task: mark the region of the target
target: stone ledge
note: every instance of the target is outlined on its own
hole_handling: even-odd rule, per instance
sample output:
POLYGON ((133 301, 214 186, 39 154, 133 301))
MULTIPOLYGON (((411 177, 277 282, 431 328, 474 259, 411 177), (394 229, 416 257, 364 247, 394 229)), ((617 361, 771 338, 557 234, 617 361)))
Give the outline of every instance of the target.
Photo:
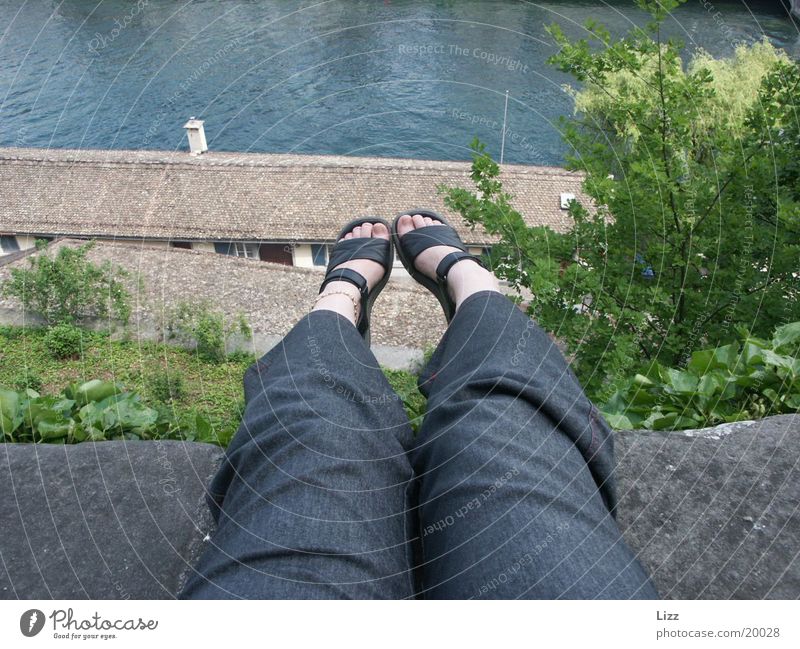
POLYGON ((624 431, 616 433, 617 481, 620 498, 618 518, 626 538, 656 581, 662 597, 680 599, 797 599, 800 592, 800 415, 786 415, 693 431, 666 432, 646 431, 624 431))
MULTIPOLYGON (((107 442, 72 446, 1 444, 0 451, 0 518, 5 523, 0 542, 0 598, 98 598, 171 598, 179 591, 211 531, 212 521, 203 500, 204 490, 222 458, 222 449, 204 444, 172 442, 107 442)), ((618 516, 624 535, 653 576, 662 597, 676 599, 796 599, 800 595, 800 415, 790 415, 690 432, 619 431, 615 434, 618 462, 616 470, 620 500, 618 516)))
POLYGON ((204 500, 205 490, 221 458, 222 450, 213 445, 165 441, 161 442, 113 442, 87 443, 70 446, 39 444, 0 444, 0 518, 3 522, 3 532, 0 536, 0 599, 160 599, 173 597, 183 585, 213 524, 204 500))

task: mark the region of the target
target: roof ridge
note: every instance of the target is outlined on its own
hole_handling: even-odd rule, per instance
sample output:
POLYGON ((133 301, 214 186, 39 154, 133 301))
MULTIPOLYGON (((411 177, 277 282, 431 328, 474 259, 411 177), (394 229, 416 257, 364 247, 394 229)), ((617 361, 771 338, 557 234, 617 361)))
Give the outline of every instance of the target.
MULTIPOLYGON (((388 158, 311 154, 278 153, 214 152, 192 157, 187 153, 175 151, 143 151, 116 149, 83 149, 0 148, 0 163, 48 163, 58 165, 66 164, 96 166, 169 166, 177 168, 231 169, 256 168, 302 169, 356 169, 360 171, 384 171, 388 170, 407 171, 470 171, 472 161, 454 161, 405 158, 388 158)), ((577 174, 560 167, 512 164, 502 166, 502 174, 509 175, 575 176, 577 174)))

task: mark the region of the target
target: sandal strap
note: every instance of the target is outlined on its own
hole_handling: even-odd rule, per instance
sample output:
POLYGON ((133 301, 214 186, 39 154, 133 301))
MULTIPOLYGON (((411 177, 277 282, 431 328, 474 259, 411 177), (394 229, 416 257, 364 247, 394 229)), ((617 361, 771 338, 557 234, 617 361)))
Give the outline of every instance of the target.
POLYGON ((390 259, 390 241, 386 238, 357 238, 337 241, 329 258, 328 268, 334 268, 342 263, 358 259, 370 260, 381 264, 388 271, 387 259, 390 259))
POLYGON ((437 267, 436 272, 437 278, 440 284, 446 282, 447 276, 450 270, 454 264, 462 260, 467 259, 473 261, 485 269, 483 262, 476 256, 464 251, 456 251, 448 254, 442 259, 437 267))
POLYGON ((334 281, 341 281, 348 282, 357 287, 361 295, 362 305, 366 304, 366 298, 368 294, 368 284, 366 279, 361 274, 354 270, 349 268, 344 268, 331 271, 327 273, 321 285, 319 293, 322 293, 326 285, 334 281))
POLYGON ((401 245, 403 246, 405 252, 412 261, 423 251, 434 246, 448 246, 457 248, 462 251, 466 252, 466 249, 458 234, 451 226, 445 224, 441 226, 435 226, 420 228, 407 233, 400 238, 401 245))

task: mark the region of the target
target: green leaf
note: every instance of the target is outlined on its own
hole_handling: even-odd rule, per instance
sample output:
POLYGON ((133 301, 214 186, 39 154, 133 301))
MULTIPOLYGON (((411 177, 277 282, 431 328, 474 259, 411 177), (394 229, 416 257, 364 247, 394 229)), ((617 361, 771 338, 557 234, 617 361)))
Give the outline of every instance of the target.
POLYGON ((0 431, 4 435, 10 436, 16 429, 19 424, 19 395, 15 392, 0 389, 0 431))
POLYGON ((195 428, 197 432, 197 440, 206 442, 210 441, 214 441, 214 433, 212 425, 204 416, 197 412, 195 416, 195 428))
POLYGON ((778 354, 770 350, 764 350, 763 355, 765 365, 766 364, 785 369, 796 375, 800 372, 800 361, 791 357, 778 354))
POLYGON ((738 357, 738 345, 731 344, 708 350, 697 351, 692 354, 691 359, 687 367, 693 375, 700 376, 713 369, 727 369, 732 372, 735 367, 738 357))
POLYGON ((53 415, 43 416, 37 422, 36 429, 43 441, 49 441, 66 437, 71 434, 75 426, 75 421, 54 414, 53 415))
POLYGON ((714 350, 701 350, 692 353, 690 361, 687 366, 687 369, 698 377, 713 369, 714 350))
POLYGON ((116 430, 132 431, 138 433, 143 433, 149 430, 158 420, 158 412, 154 409, 149 408, 129 398, 121 400, 102 411, 103 428, 105 431, 116 430))
POLYGON ((9 421, 14 419, 17 415, 19 408, 19 394, 13 391, 0 389, 0 415, 6 417, 9 421))
POLYGON ((108 397, 116 394, 120 392, 118 386, 113 382, 95 379, 84 383, 76 389, 74 399, 81 405, 94 401, 100 401, 108 397))
POLYGON ((699 381, 697 387, 697 393, 706 397, 711 397, 721 388, 722 382, 717 374, 713 373, 709 373, 702 376, 699 381))
POLYGON ((742 360, 749 366, 763 364, 763 357, 764 347, 760 346, 749 340, 744 345, 742 351, 742 360))
POLYGON ((662 380, 675 391, 681 393, 695 393, 698 383, 698 377, 688 372, 677 370, 670 368, 662 368, 661 373, 662 380))
POLYGON ((773 337, 773 345, 776 350, 778 350, 783 347, 800 341, 800 322, 793 322, 777 328, 773 337))
POLYGON ((611 428, 617 430, 631 430, 635 428, 632 422, 628 417, 624 415, 607 413, 603 412, 602 414, 611 428))
POLYGON ((671 428, 678 418, 678 414, 674 412, 667 413, 655 412, 647 418, 643 424, 645 428, 656 430, 662 430, 671 428))

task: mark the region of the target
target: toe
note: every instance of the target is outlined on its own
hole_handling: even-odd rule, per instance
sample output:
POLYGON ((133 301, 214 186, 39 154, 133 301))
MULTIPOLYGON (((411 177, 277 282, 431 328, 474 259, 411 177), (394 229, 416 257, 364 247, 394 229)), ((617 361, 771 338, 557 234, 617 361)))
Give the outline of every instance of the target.
POLYGON ((415 214, 412 218, 415 228, 421 228, 426 226, 425 222, 424 217, 418 214, 415 214))
POLYGON ((388 239, 389 237, 389 230, 386 225, 381 223, 377 223, 372 226, 372 236, 374 237, 388 239))
POLYGON ((373 224, 369 223, 365 223, 360 226, 361 232, 361 236, 365 238, 371 238, 373 231, 373 224))
POLYGON ((358 238, 362 236, 361 231, 361 226, 357 226, 353 229, 352 233, 354 238, 358 238))
POLYGON ((352 232, 348 232, 343 238, 344 240, 348 240, 353 238, 353 236, 352 232))
POLYGON ((414 229, 414 225, 412 217, 409 215, 402 215, 397 222, 397 227, 398 235, 402 237, 404 235, 414 229))
POLYGON ((424 219, 426 226, 429 226, 433 224, 434 222, 434 220, 429 217, 425 216, 424 219))

